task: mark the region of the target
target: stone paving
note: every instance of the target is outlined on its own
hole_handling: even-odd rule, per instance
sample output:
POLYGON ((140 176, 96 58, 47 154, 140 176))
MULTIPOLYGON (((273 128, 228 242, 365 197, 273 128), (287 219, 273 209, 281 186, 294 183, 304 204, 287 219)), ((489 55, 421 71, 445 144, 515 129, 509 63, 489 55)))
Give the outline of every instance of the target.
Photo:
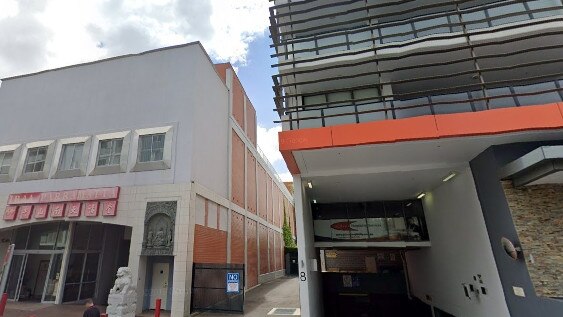
MULTIPOLYGON (((247 292, 245 302, 245 311, 244 315, 236 314, 223 314, 207 312, 199 314, 197 316, 232 317, 238 316, 253 317, 265 317, 268 312, 274 307, 281 308, 299 308, 299 298, 298 279, 294 277, 285 277, 261 285, 247 292)), ((81 317, 85 307, 82 305, 61 305, 19 302, 17 303, 8 303, 3 317, 81 317)), ((154 312, 146 312, 138 317, 150 317, 154 316, 154 312)), ((169 312, 163 312, 162 317, 169 317, 169 312)), ((100 307, 101 312, 105 312, 105 307, 100 307)))

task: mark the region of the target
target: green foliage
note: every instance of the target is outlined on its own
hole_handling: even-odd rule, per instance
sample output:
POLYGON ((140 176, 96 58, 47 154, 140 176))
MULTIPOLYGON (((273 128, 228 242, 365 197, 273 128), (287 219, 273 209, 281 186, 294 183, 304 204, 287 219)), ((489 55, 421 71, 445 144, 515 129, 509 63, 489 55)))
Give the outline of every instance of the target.
POLYGON ((290 248, 294 249, 297 248, 297 247, 294 240, 292 235, 291 228, 288 222, 286 213, 284 207, 284 221, 282 229, 283 233, 284 243, 286 248, 290 248))

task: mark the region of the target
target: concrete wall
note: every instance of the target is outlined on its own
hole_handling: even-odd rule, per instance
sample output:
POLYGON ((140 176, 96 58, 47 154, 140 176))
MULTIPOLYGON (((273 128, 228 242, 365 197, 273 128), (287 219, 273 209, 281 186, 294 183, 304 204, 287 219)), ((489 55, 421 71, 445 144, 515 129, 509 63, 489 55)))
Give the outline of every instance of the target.
POLYGON ((471 166, 492 249, 503 288, 508 309, 512 317, 542 316, 549 317, 561 316, 563 312, 563 304, 561 300, 537 296, 525 261, 521 260, 515 261, 506 254, 501 243, 501 238, 505 237, 517 245, 521 244, 504 191, 498 175, 501 167, 540 146, 547 145, 560 145, 561 141, 555 142, 536 142, 509 144, 489 148, 471 161, 471 166), (512 287, 520 287, 524 293, 524 297, 517 295, 512 287))
POLYGON ((423 201, 427 225, 432 246, 421 250, 407 252, 407 262, 412 291, 416 297, 449 313, 459 317, 466 316, 471 317, 510 316, 505 301, 478 198, 470 169, 466 167, 458 176, 428 193, 423 201), (470 301, 465 295, 462 283, 470 283, 480 286, 473 278, 477 274, 481 275, 488 294, 484 296, 474 297, 470 301), (426 299, 429 295, 431 300, 426 299))
POLYGON ((314 248, 313 219, 312 213, 309 202, 302 180, 299 176, 294 176, 294 182, 295 190, 294 192, 297 233, 297 245, 299 250, 298 259, 299 275, 300 281, 299 285, 301 309, 302 316, 319 317, 324 315, 322 298, 323 298, 321 275, 319 271, 318 257, 314 248))

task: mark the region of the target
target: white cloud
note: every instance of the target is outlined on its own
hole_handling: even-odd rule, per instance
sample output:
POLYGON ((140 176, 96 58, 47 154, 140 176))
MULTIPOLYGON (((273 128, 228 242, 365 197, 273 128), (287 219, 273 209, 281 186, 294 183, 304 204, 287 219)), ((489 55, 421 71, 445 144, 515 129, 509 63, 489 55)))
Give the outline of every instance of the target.
POLYGON ((283 182, 293 182, 293 177, 290 172, 282 172, 284 173, 279 173, 279 175, 283 182))
POLYGON ((281 130, 281 126, 278 125, 268 129, 258 124, 257 131, 257 142, 259 147, 273 165, 276 165, 279 161, 283 161, 283 158, 279 150, 278 143, 278 134, 281 130))
POLYGON ((285 163, 281 154, 279 150, 278 141, 278 133, 282 130, 280 125, 278 125, 268 129, 258 124, 257 131, 257 140, 258 146, 262 151, 276 170, 283 181, 293 181, 291 174, 288 171, 285 163))
POLYGON ((257 37, 264 36, 268 25, 268 1, 260 0, 85 0, 78 1, 59 0, 0 0, 0 78, 30 72, 123 54, 134 53, 164 46, 173 45, 200 40, 212 57, 218 60, 245 65, 249 43, 257 37))

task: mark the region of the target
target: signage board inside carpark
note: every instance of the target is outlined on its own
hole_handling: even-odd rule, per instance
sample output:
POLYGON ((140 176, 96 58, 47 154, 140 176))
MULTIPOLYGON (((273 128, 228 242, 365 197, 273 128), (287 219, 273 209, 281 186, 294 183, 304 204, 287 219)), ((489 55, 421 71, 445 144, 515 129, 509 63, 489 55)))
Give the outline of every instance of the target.
POLYGON ((226 292, 229 293, 239 293, 240 279, 240 273, 227 273, 227 281, 226 292))

